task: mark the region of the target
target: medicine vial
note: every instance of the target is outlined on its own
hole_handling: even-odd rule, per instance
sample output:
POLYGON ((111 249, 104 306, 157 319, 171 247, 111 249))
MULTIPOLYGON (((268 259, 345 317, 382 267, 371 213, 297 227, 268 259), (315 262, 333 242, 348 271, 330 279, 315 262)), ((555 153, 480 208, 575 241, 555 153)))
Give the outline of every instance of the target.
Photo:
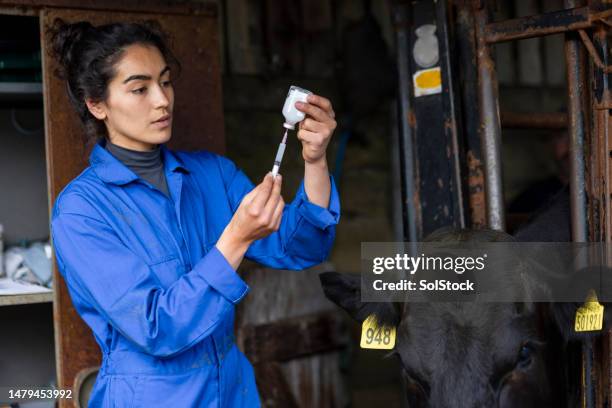
POLYGON ((282 125, 287 129, 294 130, 296 124, 305 118, 305 114, 297 109, 296 110, 295 103, 298 102, 307 102, 307 98, 312 92, 309 91, 296 86, 291 86, 284 104, 282 112, 286 122, 282 125))

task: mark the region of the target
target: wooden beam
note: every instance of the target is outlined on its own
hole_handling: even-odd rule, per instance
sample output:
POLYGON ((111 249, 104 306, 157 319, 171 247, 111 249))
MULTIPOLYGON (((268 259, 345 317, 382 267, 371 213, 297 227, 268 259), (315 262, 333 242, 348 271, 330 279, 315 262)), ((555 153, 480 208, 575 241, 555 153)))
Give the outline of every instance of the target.
POLYGON ((317 353, 339 349, 345 347, 348 341, 348 332, 345 326, 341 315, 337 313, 321 313, 295 318, 280 320, 272 323, 244 326, 241 335, 244 340, 244 352, 254 364, 269 361, 285 361, 317 353))
POLYGON ((197 2, 184 2, 152 0, 145 2, 114 0, 106 0, 104 1, 94 0, 0 0, 0 7, 5 8, 14 7, 18 9, 66 8, 86 10, 137 12, 207 16, 217 17, 217 4, 211 1, 197 2))

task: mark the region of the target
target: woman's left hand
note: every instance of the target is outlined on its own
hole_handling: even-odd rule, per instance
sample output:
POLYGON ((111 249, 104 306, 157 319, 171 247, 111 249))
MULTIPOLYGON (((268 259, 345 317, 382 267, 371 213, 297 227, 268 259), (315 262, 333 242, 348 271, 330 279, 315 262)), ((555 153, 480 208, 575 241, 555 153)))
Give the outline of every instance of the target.
POLYGON ((317 163, 325 159, 326 150, 332 135, 337 125, 335 118, 335 113, 331 103, 328 99, 314 94, 310 94, 307 99, 308 103, 297 102, 295 106, 299 110, 305 113, 306 117, 299 125, 299 130, 297 136, 302 143, 303 148, 302 152, 305 162, 309 164, 317 163))

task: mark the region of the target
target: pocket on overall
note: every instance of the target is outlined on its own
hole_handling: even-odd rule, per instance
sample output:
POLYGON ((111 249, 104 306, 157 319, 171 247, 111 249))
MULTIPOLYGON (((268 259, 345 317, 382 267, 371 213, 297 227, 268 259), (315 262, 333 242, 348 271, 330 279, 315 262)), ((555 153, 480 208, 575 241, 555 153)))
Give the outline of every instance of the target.
POLYGON ((163 287, 166 288, 173 284, 177 280, 185 273, 185 268, 181 261, 177 258, 171 258, 149 265, 153 272, 158 278, 163 287))
POLYGON ((111 375, 109 378, 109 392, 110 406, 114 408, 136 408, 140 407, 137 396, 138 396, 138 391, 140 387, 140 378, 135 376, 117 376, 111 375))
POLYGON ((218 376, 214 374, 217 370, 217 367, 213 365, 204 368, 191 370, 185 373, 170 375, 149 375, 141 376, 141 383, 139 387, 139 404, 143 407, 199 407, 216 406, 218 403, 218 393, 219 389, 218 376))

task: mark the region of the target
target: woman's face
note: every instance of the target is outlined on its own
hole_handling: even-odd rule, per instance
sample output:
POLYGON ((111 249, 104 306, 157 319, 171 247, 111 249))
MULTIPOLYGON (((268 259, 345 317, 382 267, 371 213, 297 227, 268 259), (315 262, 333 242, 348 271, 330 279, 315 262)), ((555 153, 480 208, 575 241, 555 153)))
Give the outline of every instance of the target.
POLYGON ((97 103, 87 102, 90 112, 97 118, 105 122, 110 140, 114 144, 132 150, 145 151, 153 149, 156 145, 167 142, 171 138, 172 116, 174 97, 174 93, 170 78, 169 68, 161 53, 156 47, 138 44, 134 44, 125 48, 122 57, 115 66, 116 75, 110 82, 108 86, 108 95, 105 101, 97 103))

